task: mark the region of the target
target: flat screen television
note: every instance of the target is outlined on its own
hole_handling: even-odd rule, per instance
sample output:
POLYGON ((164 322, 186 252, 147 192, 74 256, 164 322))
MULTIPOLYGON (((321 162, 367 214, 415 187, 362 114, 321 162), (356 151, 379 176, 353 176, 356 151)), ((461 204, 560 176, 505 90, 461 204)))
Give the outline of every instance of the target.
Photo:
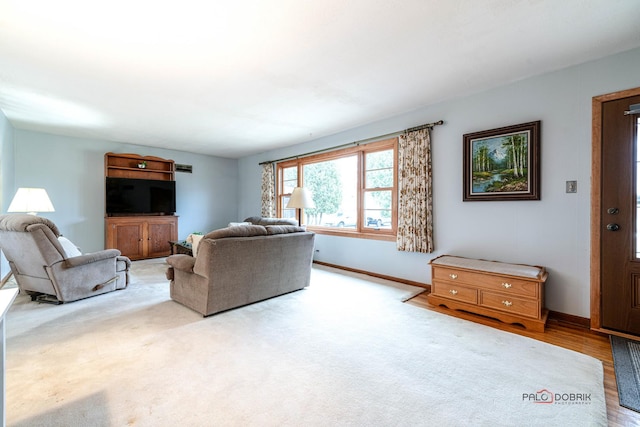
POLYGON ((175 181, 154 180, 126 178, 106 177, 106 212, 108 215, 119 214, 173 214, 176 210, 176 198, 175 181))

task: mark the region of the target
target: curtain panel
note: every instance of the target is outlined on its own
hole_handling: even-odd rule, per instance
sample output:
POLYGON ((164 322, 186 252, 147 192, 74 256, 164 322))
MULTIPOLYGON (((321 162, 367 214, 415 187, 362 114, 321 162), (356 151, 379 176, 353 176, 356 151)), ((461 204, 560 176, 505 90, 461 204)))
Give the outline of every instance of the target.
POLYGON ((400 251, 430 253, 434 251, 433 234, 432 187, 432 172, 430 128, 407 132, 399 136, 398 149, 398 215, 397 248, 400 251))
POLYGON ((276 216, 276 203, 275 180, 275 163, 267 163, 263 165, 262 173, 261 212, 261 217, 271 218, 276 216))

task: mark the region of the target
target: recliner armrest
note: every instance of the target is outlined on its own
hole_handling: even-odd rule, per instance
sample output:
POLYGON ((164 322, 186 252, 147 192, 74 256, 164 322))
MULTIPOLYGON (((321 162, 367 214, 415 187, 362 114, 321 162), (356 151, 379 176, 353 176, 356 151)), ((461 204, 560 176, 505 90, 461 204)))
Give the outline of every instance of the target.
POLYGON ((178 270, 190 273, 193 273, 193 269, 195 264, 196 258, 185 254, 175 254, 177 255, 172 255, 167 258, 166 261, 169 265, 178 270))
POLYGON ((108 249, 100 251, 86 254, 66 259, 65 263, 67 267, 75 267, 88 264, 99 261, 111 258, 115 258, 121 255, 120 251, 116 249, 108 249))

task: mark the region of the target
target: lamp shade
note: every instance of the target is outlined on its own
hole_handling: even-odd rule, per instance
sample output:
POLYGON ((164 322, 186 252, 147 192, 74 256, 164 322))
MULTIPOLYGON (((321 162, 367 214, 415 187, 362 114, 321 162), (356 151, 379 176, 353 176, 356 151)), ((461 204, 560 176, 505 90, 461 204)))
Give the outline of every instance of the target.
POLYGON ((286 206, 287 209, 292 208, 297 208, 301 209, 308 208, 315 208, 315 204, 309 191, 303 187, 295 187, 292 193, 286 206))
POLYGON ((16 193, 8 209, 8 212, 26 212, 34 215, 38 212, 55 212, 54 208, 45 189, 41 188, 19 188, 16 193))

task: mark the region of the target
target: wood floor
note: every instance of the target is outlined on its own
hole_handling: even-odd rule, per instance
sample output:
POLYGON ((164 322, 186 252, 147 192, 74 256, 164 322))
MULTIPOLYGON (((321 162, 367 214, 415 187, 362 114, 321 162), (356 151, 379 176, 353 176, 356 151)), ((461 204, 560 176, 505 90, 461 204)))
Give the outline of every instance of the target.
POLYGON ((436 307, 429 304, 426 297, 427 293, 423 293, 406 302, 430 310, 450 314, 454 314, 459 317, 499 329, 525 336, 582 353, 596 358, 602 361, 604 369, 604 384, 609 426, 621 427, 640 426, 640 413, 630 410, 619 405, 616 381, 613 365, 613 358, 608 335, 597 333, 582 326, 549 320, 544 333, 531 332, 517 325, 507 325, 496 320, 459 311, 453 311, 443 307, 436 307))

